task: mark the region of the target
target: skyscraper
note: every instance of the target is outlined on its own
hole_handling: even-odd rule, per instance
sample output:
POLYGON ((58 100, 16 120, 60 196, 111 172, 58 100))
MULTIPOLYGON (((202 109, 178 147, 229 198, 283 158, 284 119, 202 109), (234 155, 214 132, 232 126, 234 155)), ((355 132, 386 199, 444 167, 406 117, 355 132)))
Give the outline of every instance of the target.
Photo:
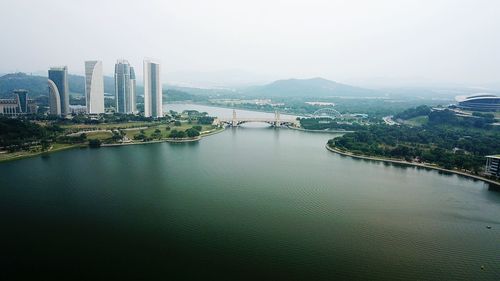
POLYGON ((116 107, 116 111, 120 113, 133 113, 135 110, 135 96, 135 74, 133 69, 127 60, 118 60, 115 66, 115 91, 116 107))
POLYGON ((130 67, 130 79, 131 83, 130 92, 129 107, 130 113, 137 113, 136 100, 136 79, 135 72, 133 67, 130 67))
POLYGON ((91 114, 95 114, 104 113, 104 90, 103 69, 101 61, 85 61, 85 72, 86 80, 85 87, 86 99, 87 113, 91 114))
POLYGON ((154 61, 150 60, 144 60, 143 66, 144 72, 144 115, 147 117, 163 117, 162 102, 162 86, 160 78, 160 66, 159 62, 154 61))
POLYGON ((69 114, 69 91, 67 71, 67 66, 61 67, 53 67, 49 69, 48 73, 49 99, 50 113, 56 115, 61 115, 65 116, 69 114))

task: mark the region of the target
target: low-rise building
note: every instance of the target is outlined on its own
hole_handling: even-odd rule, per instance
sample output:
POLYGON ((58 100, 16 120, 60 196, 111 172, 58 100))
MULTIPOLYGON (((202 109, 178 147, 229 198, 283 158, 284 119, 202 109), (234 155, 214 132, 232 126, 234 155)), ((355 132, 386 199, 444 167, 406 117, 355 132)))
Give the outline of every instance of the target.
POLYGON ((87 112, 87 107, 82 105, 71 105, 69 106, 70 112, 71 114, 75 115, 82 114, 86 114, 87 112))
POLYGON ((33 100, 28 99, 28 90, 14 90, 13 95, 14 93, 15 97, 10 99, 0 99, 0 114, 10 116, 14 116, 26 114, 34 114, 37 112, 38 108, 36 104, 33 100))
POLYGON ((486 162, 485 173, 491 176, 493 176, 500 177, 500 155, 494 155, 490 156, 486 156, 486 162))

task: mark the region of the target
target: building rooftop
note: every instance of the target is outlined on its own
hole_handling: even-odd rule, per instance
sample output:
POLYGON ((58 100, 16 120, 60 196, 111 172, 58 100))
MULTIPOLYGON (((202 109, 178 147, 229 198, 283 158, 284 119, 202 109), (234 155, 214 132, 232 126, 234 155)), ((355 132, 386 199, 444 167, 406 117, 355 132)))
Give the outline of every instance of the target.
POLYGON ((477 93, 475 94, 467 96, 465 95, 456 96, 455 99, 456 101, 461 102, 469 100, 480 99, 495 99, 500 98, 500 97, 494 94, 488 93, 477 93))
POLYGON ((493 155, 486 156, 484 157, 489 158, 500 159, 500 154, 498 155, 493 155))
POLYGON ((50 70, 61 71, 67 70, 67 66, 57 66, 53 67, 50 67, 50 70))

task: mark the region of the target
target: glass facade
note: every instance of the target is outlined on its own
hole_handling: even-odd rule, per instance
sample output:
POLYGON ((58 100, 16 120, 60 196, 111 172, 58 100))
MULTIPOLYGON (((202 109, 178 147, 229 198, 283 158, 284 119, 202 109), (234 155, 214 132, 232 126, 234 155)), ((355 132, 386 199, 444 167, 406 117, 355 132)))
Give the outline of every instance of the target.
POLYGON ((57 91, 59 95, 60 105, 60 113, 63 115, 69 115, 69 91, 67 71, 67 67, 65 66, 63 67, 59 67, 51 68, 48 72, 48 77, 54 84, 57 88, 57 91))
POLYGON ((131 113, 135 112, 135 74, 133 69, 130 65, 127 60, 119 60, 115 65, 115 91, 116 107, 116 111, 120 113, 131 113))
POLYGON ((28 113, 28 91, 26 90, 16 90, 15 89, 14 94, 17 95, 17 99, 19 107, 19 112, 22 113, 28 113))

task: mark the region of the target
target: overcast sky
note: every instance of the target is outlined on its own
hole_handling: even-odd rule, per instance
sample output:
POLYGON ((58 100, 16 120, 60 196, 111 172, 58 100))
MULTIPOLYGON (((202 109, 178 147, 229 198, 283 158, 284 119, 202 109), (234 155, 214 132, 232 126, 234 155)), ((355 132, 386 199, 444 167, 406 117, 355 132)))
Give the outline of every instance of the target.
POLYGON ((390 81, 428 81, 477 85, 500 82, 500 0, 369 0, 329 1, 307 0, 302 1, 250 0, 246 1, 230 0, 179 1, 127 0, 114 1, 100 0, 0 0, 0 72, 22 71, 27 72, 45 71, 51 65, 68 65, 70 73, 84 73, 84 60, 98 59, 103 61, 106 74, 112 74, 116 58, 127 58, 142 74, 142 58, 147 57, 161 59, 164 79, 191 82, 204 76, 222 81, 228 72, 251 79, 303 78, 319 76, 338 81, 390 81))

